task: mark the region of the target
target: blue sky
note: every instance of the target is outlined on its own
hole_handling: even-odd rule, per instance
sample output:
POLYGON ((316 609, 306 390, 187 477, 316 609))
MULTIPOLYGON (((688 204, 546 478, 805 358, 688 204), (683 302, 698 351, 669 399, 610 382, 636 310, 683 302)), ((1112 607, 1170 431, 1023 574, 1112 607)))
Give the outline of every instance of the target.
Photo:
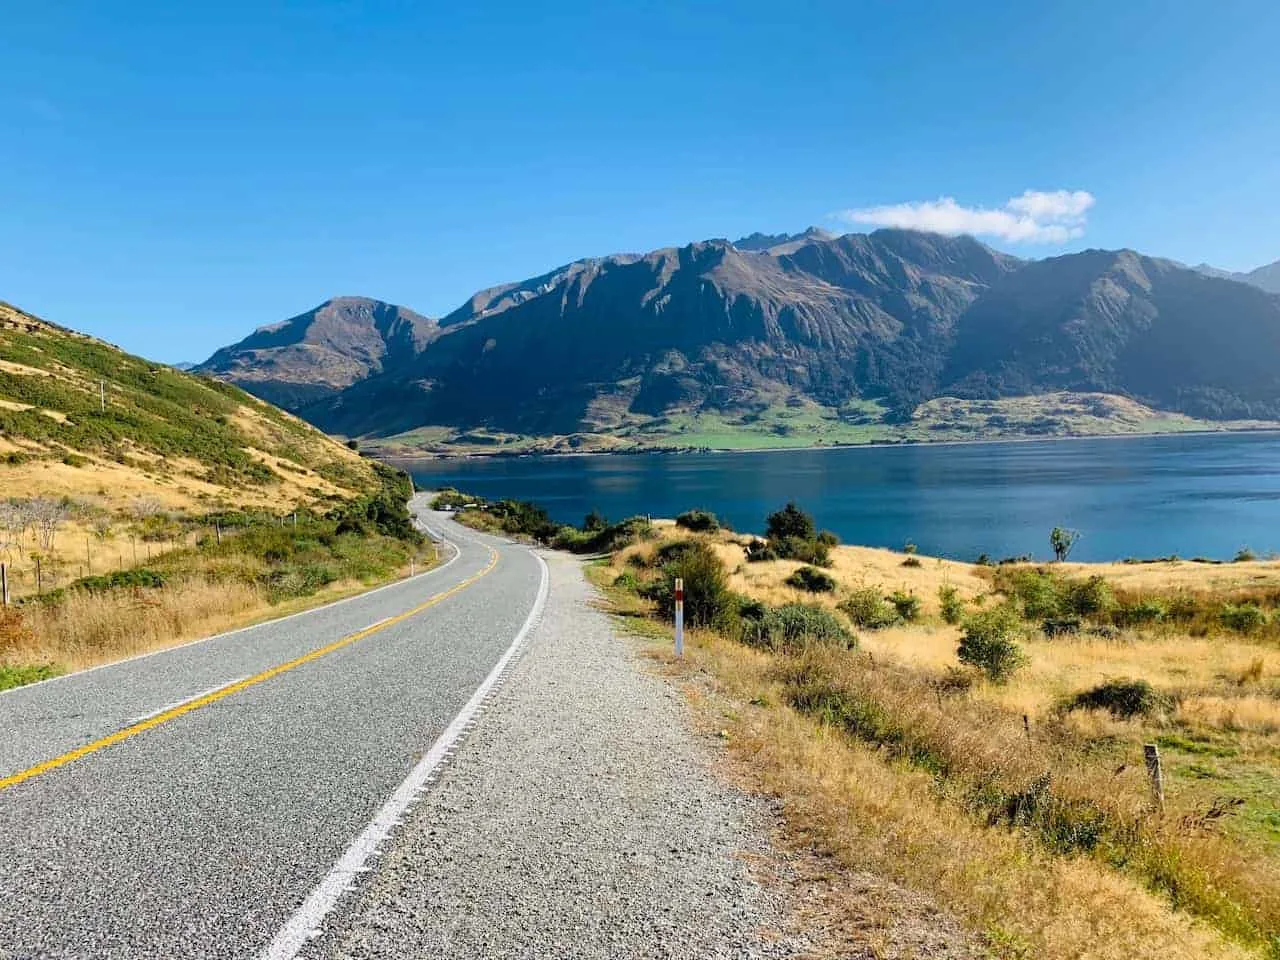
POLYGON ((992 245, 1031 257, 1091 246, 1120 247, 1239 269, 1280 259, 1280 3, 1256 2, 826 2, 463 4, 396 2, 175 4, 171 2, 6 4, 0 44, 0 298, 162 361, 198 360, 257 326, 298 313, 334 294, 366 294, 439 316, 482 287, 535 274, 578 257, 808 226, 868 230, 878 221, 981 225, 992 245))

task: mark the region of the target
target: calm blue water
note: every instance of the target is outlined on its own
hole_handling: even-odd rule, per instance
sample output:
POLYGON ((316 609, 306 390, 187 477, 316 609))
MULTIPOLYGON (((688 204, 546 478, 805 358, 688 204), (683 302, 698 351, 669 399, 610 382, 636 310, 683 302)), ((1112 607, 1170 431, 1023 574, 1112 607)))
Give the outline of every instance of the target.
POLYGON ((741 531, 761 531, 765 515, 792 498, 845 542, 899 548, 910 539, 925 553, 971 560, 984 551, 995 558, 1025 553, 1048 557, 1048 531, 1055 525, 1074 527, 1083 533, 1072 559, 1107 560, 1175 554, 1228 559, 1245 544, 1261 554, 1280 548, 1280 434, 1222 434, 996 444, 853 448, 730 454, 499 458, 405 463, 421 487, 451 486, 490 498, 510 497, 538 502, 557 520, 577 523, 593 507, 613 520, 638 513, 669 517, 692 507, 710 509, 741 531))

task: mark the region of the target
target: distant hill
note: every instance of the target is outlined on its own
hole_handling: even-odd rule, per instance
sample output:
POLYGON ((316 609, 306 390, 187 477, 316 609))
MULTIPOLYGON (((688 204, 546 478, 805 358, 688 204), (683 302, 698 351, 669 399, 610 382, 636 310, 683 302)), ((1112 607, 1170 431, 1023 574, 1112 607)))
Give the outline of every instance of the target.
POLYGON ((213 509, 223 506, 280 506, 350 498, 378 488, 370 463, 309 425, 228 384, 190 374, 128 354, 112 346, 0 303, 0 487, 7 496, 88 496, 117 506, 142 496, 172 507, 213 509))
POLYGON ((412 360, 438 333, 438 323, 403 307, 363 297, 338 297, 285 321, 260 328, 240 342, 222 349, 194 369, 236 384, 272 403, 292 409, 327 397, 354 383, 380 373, 396 370, 412 360))
POLYGON ((1247 272, 1234 272, 1220 269, 1204 263, 1200 264, 1193 269, 1205 275, 1225 279, 1230 279, 1249 284, 1271 293, 1280 293, 1280 260, 1247 272))
MULTIPOLYGON (((299 368, 292 371, 293 409, 325 430, 401 446, 506 446, 514 438, 567 437, 571 446, 602 447, 667 444, 687 435, 692 445, 734 445, 734 434, 801 434, 818 426, 795 413, 807 409, 829 426, 832 441, 917 436, 925 402, 942 397, 981 401, 1063 393, 1128 397, 1148 410, 1146 417, 1187 429, 1189 418, 1280 420, 1280 296, 1132 251, 1091 251, 1037 261, 1023 261, 968 238, 890 229, 836 237, 811 228, 800 235, 762 235, 576 261, 529 280, 482 290, 376 369, 356 364, 346 386, 299 368)), ((264 392, 276 369, 245 345, 239 344, 238 380, 264 392)), ((1099 409, 1132 411, 1133 405, 1088 401, 1099 409)))

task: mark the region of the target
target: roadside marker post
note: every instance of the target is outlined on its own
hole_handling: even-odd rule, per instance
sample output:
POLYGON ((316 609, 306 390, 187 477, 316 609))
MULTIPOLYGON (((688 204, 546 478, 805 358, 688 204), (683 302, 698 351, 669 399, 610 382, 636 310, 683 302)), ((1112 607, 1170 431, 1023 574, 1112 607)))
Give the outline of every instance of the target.
POLYGON ((9 605, 9 592, 7 572, 7 563, 0 563, 0 604, 6 607, 9 605))
POLYGON ((675 653, 677 657, 683 657, 684 637, 684 586, 682 577, 675 580, 675 653))

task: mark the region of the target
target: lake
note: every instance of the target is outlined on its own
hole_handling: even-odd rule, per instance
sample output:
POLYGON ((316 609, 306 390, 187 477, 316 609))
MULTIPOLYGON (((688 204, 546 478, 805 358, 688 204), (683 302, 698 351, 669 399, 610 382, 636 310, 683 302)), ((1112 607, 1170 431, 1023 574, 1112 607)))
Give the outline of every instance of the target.
POLYGON ((1099 560, 1176 555, 1229 559, 1246 544, 1261 556, 1280 547, 1280 434, 1209 434, 985 444, 887 446, 739 453, 454 459, 403 463, 421 487, 450 486, 488 498, 510 497, 538 502, 558 521, 577 523, 593 508, 616 520, 636 513, 669 518, 689 508, 709 509, 740 531, 762 531, 765 515, 793 499, 844 542, 898 548, 912 540, 922 553, 971 560, 985 552, 995 559, 1027 553, 1047 559, 1049 529, 1060 524, 1083 533, 1072 559, 1099 560))

